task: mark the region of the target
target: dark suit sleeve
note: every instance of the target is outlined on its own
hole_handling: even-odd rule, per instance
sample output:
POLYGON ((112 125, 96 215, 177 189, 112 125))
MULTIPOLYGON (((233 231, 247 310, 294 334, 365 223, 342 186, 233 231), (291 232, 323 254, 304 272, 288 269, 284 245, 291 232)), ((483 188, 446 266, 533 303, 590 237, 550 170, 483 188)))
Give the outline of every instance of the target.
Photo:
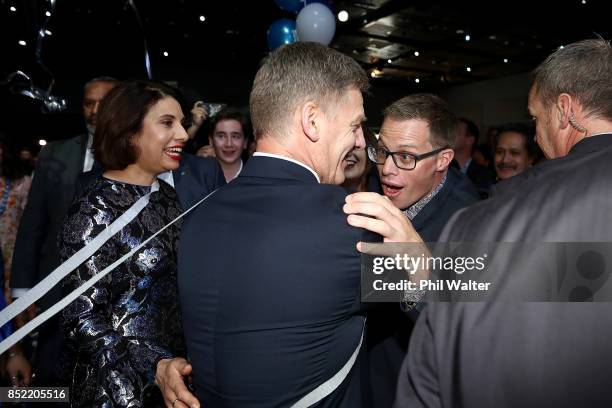
POLYGON ((416 408, 421 407, 434 408, 441 407, 440 390, 437 361, 435 351, 434 334, 430 324, 429 311, 432 306, 430 305, 419 319, 411 336, 408 354, 401 367, 396 395, 395 408, 416 408))
POLYGON ((186 210, 208 194, 220 187, 226 184, 224 176, 220 166, 217 160, 213 158, 203 158, 191 155, 185 155, 182 161, 179 170, 174 172, 175 187, 181 206, 186 210))
POLYGON ((38 283, 38 271, 41 252, 48 228, 49 216, 46 202, 45 185, 47 174, 46 162, 52 154, 52 147, 41 150, 27 201, 18 229, 12 263, 12 271, 10 287, 16 289, 28 289, 38 283))
POLYGON ((207 174, 207 183, 210 183, 210 192, 226 184, 225 177, 221 168, 217 160, 211 160, 213 163, 208 164, 211 168, 211 170, 205 174, 207 174))

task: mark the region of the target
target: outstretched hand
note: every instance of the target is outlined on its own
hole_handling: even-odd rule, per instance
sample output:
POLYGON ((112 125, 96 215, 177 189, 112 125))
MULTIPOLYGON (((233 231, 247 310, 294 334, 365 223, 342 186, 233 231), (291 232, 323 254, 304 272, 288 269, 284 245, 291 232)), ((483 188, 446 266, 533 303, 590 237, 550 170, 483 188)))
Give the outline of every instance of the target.
POLYGON ((155 379, 163 395, 165 404, 167 408, 200 408, 200 404, 196 397, 188 390, 183 379, 191 375, 192 367, 184 358, 178 357, 171 359, 163 359, 158 362, 157 366, 155 379))
MULTIPOLYGON (((412 225, 409 219, 396 207, 391 202, 388 198, 377 193, 369 192, 359 192, 347 196, 343 210, 348 215, 347 220, 350 225, 368 230, 382 236, 385 243, 390 242, 414 242, 419 243, 423 241, 412 225)), ((359 242, 356 247, 360 252, 364 252, 363 243, 359 242)))

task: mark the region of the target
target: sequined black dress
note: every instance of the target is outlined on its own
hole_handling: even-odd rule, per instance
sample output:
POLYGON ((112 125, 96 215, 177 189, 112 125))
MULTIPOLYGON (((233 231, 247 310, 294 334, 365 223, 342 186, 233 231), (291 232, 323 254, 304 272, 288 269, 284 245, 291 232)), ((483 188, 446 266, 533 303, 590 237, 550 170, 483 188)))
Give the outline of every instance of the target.
MULTIPOLYGON (((176 277, 176 254, 180 227, 176 223, 159 235, 63 310, 62 322, 67 342, 62 365, 71 383, 71 406, 120 407, 142 407, 145 388, 154 386, 155 365, 160 358, 185 355, 176 277)), ((95 181, 72 206, 58 236, 58 244, 62 261, 66 260, 110 224, 142 196, 150 191, 150 187, 127 184, 103 178, 95 181)), ((149 203, 136 218, 100 248, 97 253, 79 267, 63 284, 67 293, 129 251, 181 213, 175 191, 163 181, 159 181, 160 189, 152 194, 149 203)))

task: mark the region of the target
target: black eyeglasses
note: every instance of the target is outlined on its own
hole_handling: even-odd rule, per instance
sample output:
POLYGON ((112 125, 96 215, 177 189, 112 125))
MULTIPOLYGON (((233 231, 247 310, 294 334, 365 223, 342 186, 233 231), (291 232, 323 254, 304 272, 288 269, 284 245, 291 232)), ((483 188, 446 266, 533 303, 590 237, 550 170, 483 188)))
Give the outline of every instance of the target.
POLYGON ((449 148, 449 146, 445 146, 422 154, 414 154, 400 151, 398 152, 392 152, 383 147, 371 146, 366 146, 367 152, 369 160, 380 165, 384 165, 388 157, 391 156, 394 163, 399 169, 408 170, 413 170, 416 166, 417 162, 428 157, 435 155, 441 151, 449 148))

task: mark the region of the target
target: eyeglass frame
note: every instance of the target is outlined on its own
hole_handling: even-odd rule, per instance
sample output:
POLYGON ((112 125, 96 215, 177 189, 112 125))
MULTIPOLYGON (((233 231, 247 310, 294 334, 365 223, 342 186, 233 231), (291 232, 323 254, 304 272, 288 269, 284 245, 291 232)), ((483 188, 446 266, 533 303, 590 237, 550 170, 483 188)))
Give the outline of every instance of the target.
POLYGON ((418 162, 426 158, 433 156, 438 153, 451 147, 447 145, 422 154, 416 154, 403 151, 398 151, 392 152, 385 148, 372 145, 367 145, 366 150, 367 156, 370 161, 377 165, 384 165, 390 155, 394 164, 399 169, 410 171, 415 169, 418 162), (414 158, 414 165, 411 169, 399 166, 396 161, 395 156, 401 154, 410 156, 414 158), (370 157, 370 149, 376 150, 377 149, 381 149, 385 151, 385 161, 381 163, 377 162, 370 157))

